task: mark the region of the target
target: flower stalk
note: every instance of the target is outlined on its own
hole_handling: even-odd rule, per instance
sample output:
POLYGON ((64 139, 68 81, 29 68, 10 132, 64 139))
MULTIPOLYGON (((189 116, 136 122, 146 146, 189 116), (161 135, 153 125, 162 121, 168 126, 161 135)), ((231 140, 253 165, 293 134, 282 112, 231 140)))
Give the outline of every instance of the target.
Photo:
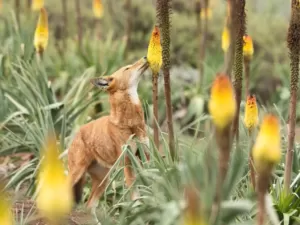
POLYGON ((125 55, 127 54, 131 41, 131 37, 132 21, 132 4, 131 0, 126 0, 125 4, 126 12, 126 27, 125 34, 126 42, 125 55))
POLYGON ((205 225, 207 224, 203 216, 203 210, 200 203, 201 201, 197 193, 197 191, 196 187, 192 186, 187 186, 185 189, 185 197, 187 204, 187 206, 184 212, 184 220, 183 225, 205 225))
POLYGON ((258 109, 256 99, 257 98, 253 95, 248 95, 247 98, 245 110, 244 121, 244 123, 248 131, 248 133, 250 141, 250 146, 249 159, 250 177, 252 185, 255 191, 256 184, 255 171, 253 160, 252 148, 253 146, 253 132, 256 128, 258 125, 258 109))
POLYGON ((235 52, 236 28, 234 22, 235 21, 237 16, 236 7, 236 1, 234 0, 227 0, 227 16, 226 23, 225 27, 227 28, 229 32, 228 33, 229 41, 228 52, 227 50, 225 54, 224 69, 224 74, 226 74, 231 77, 233 65, 234 64, 235 52))
POLYGON ((103 10, 104 12, 103 7, 102 0, 94 0, 93 3, 93 11, 95 19, 94 20, 94 28, 96 36, 100 37, 99 38, 100 40, 101 34, 101 22, 100 24, 102 17, 103 19, 103 10), (97 32, 98 30, 98 34, 97 32))
POLYGON ((244 42, 243 51, 244 62, 245 80, 245 96, 248 96, 249 94, 250 75, 250 66, 254 51, 252 40, 250 36, 249 35, 245 35, 243 38, 244 42))
POLYGON ((216 141, 218 145, 219 149, 219 170, 216 189, 216 193, 215 200, 212 211, 212 221, 214 221, 220 206, 222 190, 222 187, 227 174, 229 161, 230 157, 231 143, 231 125, 236 112, 236 102, 234 96, 234 90, 231 82, 229 76, 221 73, 218 73, 212 85, 210 99, 208 105, 209 112, 212 118, 213 123, 215 126, 216 141))
POLYGON ((234 81, 235 95, 237 108, 235 117, 233 122, 232 133, 233 131, 233 136, 235 136, 237 141, 239 140, 239 123, 240 107, 242 92, 243 70, 243 48, 244 44, 243 37, 245 33, 245 21, 246 17, 245 10, 245 0, 240 0, 236 2, 236 5, 237 15, 234 22, 234 26, 236 27, 236 41, 234 65, 234 81))
POLYGON ((39 17, 35 32, 34 39, 34 44, 35 50, 38 56, 41 58, 43 57, 44 52, 46 49, 48 45, 49 34, 48 25, 48 16, 47 12, 45 8, 41 8, 40 11, 39 17))
POLYGON ((67 48, 67 44, 68 30, 68 7, 67 2, 69 1, 65 0, 61 0, 62 6, 63 22, 63 29, 64 27, 63 36, 63 44, 65 48, 67 48))
MULTIPOLYGON (((201 12, 203 15, 201 19, 201 22, 203 19, 203 27, 201 28, 202 32, 202 35, 200 43, 200 49, 199 56, 200 60, 199 69, 199 88, 202 85, 204 77, 204 64, 207 42, 208 25, 209 13, 208 7, 209 3, 209 0, 202 0, 203 6, 201 12)), ((200 15, 197 16, 201 16, 201 13, 200 15)))
POLYGON ((83 37, 82 24, 82 20, 81 11, 80 2, 82 1, 78 0, 75 0, 75 6, 77 18, 77 30, 78 46, 78 50, 81 51, 82 51, 82 41, 83 37))
POLYGON ((21 9, 20 0, 15 0, 15 7, 16 21, 19 28, 20 25, 20 13, 21 9))
POLYGON ((281 157, 280 140, 280 126, 278 118, 271 114, 267 114, 264 118, 262 122, 261 127, 252 150, 253 154, 254 164, 257 170, 258 176, 257 184, 258 208, 258 212, 257 219, 258 225, 263 225, 265 216, 265 197, 269 187, 269 183, 272 173, 272 171, 275 165, 280 162, 281 157))
POLYGON ((288 29, 287 42, 290 53, 290 67, 291 71, 290 90, 291 95, 290 96, 289 110, 288 133, 288 146, 286 156, 285 164, 284 183, 285 192, 289 192, 290 188, 291 179, 292 173, 292 168, 294 149, 295 134, 296 118, 296 111, 297 95, 299 76, 299 65, 300 43, 300 4, 299 0, 291 0, 291 6, 292 10, 291 15, 290 24, 288 29))
POLYGON ((177 157, 175 150, 175 141, 173 123, 172 108, 171 95, 170 72, 170 35, 170 20, 171 0, 157 0, 157 16, 159 23, 161 33, 162 43, 162 55, 163 63, 162 68, 163 66, 164 84, 164 88, 166 103, 166 109, 168 129, 169 145, 170 153, 173 160, 177 157))
POLYGON ((158 78, 160 69, 162 65, 162 49, 160 41, 160 32, 158 26, 155 26, 152 32, 148 48, 147 59, 149 63, 150 68, 152 72, 152 77, 153 91, 152 95, 153 105, 153 123, 154 139, 154 143, 157 149, 159 149, 159 139, 158 118, 158 78))

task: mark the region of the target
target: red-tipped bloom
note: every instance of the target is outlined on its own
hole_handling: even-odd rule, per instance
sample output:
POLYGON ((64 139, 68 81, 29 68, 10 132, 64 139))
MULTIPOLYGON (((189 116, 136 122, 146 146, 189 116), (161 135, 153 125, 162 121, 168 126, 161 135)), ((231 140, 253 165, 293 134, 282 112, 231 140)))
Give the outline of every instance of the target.
POLYGON ((258 123, 258 109, 256 99, 257 98, 253 95, 249 95, 248 97, 247 95, 247 100, 245 108, 244 123, 248 130, 250 131, 255 128, 257 127, 258 123))

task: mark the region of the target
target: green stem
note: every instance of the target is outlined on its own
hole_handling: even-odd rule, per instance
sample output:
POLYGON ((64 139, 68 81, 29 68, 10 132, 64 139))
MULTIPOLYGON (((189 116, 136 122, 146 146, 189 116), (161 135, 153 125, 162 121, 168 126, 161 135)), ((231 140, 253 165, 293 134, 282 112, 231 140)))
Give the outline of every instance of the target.
POLYGON ((205 17, 203 25, 203 30, 201 39, 200 44, 200 57, 199 74, 199 86, 200 88, 203 83, 204 75, 204 65, 205 55, 207 44, 206 45, 207 41, 208 25, 208 14, 207 10, 208 6, 208 0, 203 0, 203 4, 204 3, 202 8, 204 8, 205 12, 205 17))
POLYGON ((76 0, 75 3, 76 12, 77 16, 77 27, 78 43, 78 48, 80 52, 82 49, 82 40, 83 36, 82 29, 82 22, 81 13, 80 0, 76 0))
POLYGON ((228 15, 226 23, 229 31, 230 44, 228 49, 226 53, 225 52, 224 73, 231 77, 232 70, 234 62, 235 52, 236 26, 235 28, 234 23, 236 16, 236 4, 234 0, 228 0, 229 15, 228 15))
POLYGON ((250 64, 251 60, 247 58, 244 57, 244 61, 245 73, 245 97, 246 99, 249 94, 249 90, 250 78, 250 64))
POLYGON ((152 97, 153 103, 153 125, 154 139, 154 143, 157 150, 159 150, 159 137, 158 120, 158 74, 154 74, 152 75, 153 91, 152 97))

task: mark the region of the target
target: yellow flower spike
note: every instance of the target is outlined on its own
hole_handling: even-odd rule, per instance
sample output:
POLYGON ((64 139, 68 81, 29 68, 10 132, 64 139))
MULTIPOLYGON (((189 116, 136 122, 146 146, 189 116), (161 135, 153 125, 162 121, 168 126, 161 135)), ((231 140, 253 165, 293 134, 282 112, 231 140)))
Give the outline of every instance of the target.
POLYGON ((222 50, 226 53, 229 47, 230 43, 230 35, 229 30, 227 26, 225 26, 222 33, 222 50))
POLYGON ((252 95, 247 96, 247 99, 245 108, 244 123, 246 127, 250 132, 255 128, 257 127, 258 123, 258 109, 257 105, 256 98, 254 95, 252 95))
POLYGON ((0 183, 0 224, 3 225, 13 225, 14 223, 13 215, 11 210, 11 203, 8 199, 7 193, 4 190, 3 184, 0 183))
POLYGON ((209 112, 212 117, 213 122, 217 128, 221 130, 227 127, 232 121, 235 115, 236 109, 236 104, 233 87, 231 82, 228 76, 224 74, 217 74, 217 76, 214 81, 212 86, 211 91, 210 99, 208 104, 209 112))
POLYGON ((36 201, 38 209, 40 210, 41 214, 49 220, 56 223, 63 219, 67 214, 71 212, 72 207, 73 203, 73 199, 71 183, 69 177, 65 175, 63 162, 59 158, 59 152, 57 147, 56 142, 55 136, 49 136, 43 154, 44 157, 42 161, 38 175, 37 183, 38 182, 37 188, 38 192, 36 201))
POLYGON ((152 35, 150 40, 148 48, 147 59, 149 63, 149 65, 154 75, 158 75, 160 69, 162 65, 162 49, 160 39, 160 32, 158 26, 155 26, 153 32, 152 30, 152 35))
POLYGON ((212 9, 210 8, 204 8, 206 9, 201 9, 200 16, 202 21, 203 20, 204 20, 207 13, 207 18, 209 21, 212 17, 212 9))
POLYGON ((93 3, 93 8, 94 16, 99 19, 101 19, 103 16, 103 7, 102 0, 94 0, 93 3))
POLYGON ((37 11, 44 7, 44 0, 32 0, 32 4, 31 7, 33 11, 37 11))
POLYGON ((261 127, 259 132, 255 143, 253 147, 253 155, 254 163, 258 172, 263 172, 271 166, 273 166, 279 162, 281 158, 280 139, 281 139, 280 134, 280 126, 278 118, 271 114, 267 114, 264 118, 262 122, 261 127))
POLYGON ((184 220, 183 225, 206 225, 204 218, 202 216, 200 204, 200 201, 196 193, 196 189, 192 187, 188 186, 190 187, 186 187, 185 193, 186 197, 187 205, 186 211, 184 213, 184 220))
POLYGON ((245 35, 243 38, 244 41, 243 52, 244 57, 246 57, 250 59, 251 59, 254 53, 254 51, 252 39, 249 35, 245 35))
POLYGON ((35 32, 34 39, 34 46, 37 52, 39 53, 44 52, 48 44, 49 35, 48 26, 48 17, 47 12, 45 8, 41 8, 40 11, 40 13, 37 25, 35 32))

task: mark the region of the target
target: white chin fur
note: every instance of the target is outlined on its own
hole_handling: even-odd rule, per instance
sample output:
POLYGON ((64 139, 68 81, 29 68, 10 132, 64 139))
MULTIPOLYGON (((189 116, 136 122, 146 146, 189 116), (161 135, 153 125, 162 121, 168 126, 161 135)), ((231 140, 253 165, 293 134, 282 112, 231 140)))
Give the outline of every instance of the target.
POLYGON ((139 104, 140 102, 137 91, 139 80, 140 82, 140 75, 141 75, 139 70, 135 70, 137 71, 134 71, 131 77, 129 83, 130 81, 130 88, 128 89, 128 93, 131 99, 134 104, 139 104))

